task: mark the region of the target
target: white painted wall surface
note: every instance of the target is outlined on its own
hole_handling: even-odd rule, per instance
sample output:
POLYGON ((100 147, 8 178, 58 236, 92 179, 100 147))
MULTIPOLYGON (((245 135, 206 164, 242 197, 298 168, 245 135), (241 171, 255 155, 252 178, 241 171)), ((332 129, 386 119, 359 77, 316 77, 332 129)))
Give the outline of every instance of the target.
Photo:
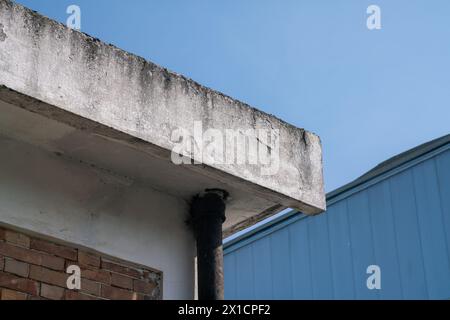
POLYGON ((194 295, 194 268, 195 242, 192 233, 185 224, 188 212, 186 203, 178 198, 138 185, 129 179, 43 150, 31 145, 13 140, 0 135, 0 222, 15 226, 96 250, 109 255, 158 269, 163 271, 163 299, 192 299, 194 295))

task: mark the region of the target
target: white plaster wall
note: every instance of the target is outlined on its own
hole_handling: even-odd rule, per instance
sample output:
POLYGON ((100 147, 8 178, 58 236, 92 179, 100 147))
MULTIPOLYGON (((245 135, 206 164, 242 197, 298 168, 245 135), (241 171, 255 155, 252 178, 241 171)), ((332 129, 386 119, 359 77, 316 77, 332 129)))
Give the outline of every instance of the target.
MULTIPOLYGON (((203 166, 186 166, 190 170, 213 179, 216 188, 218 182, 224 183, 232 198, 227 209, 225 229, 252 217, 278 204, 299 209, 304 213, 317 214, 326 209, 322 172, 322 149, 319 137, 314 134, 292 126, 275 117, 257 110, 243 103, 200 85, 180 75, 171 72, 152 63, 46 18, 20 5, 4 0, 0 0, 0 31, 3 36, 0 40, 0 84, 8 88, 140 139, 169 152, 177 145, 173 139, 174 129, 179 128, 194 136, 194 121, 201 121, 204 130, 213 128, 223 133, 227 130, 232 130, 258 144, 258 149, 265 150, 271 147, 274 155, 272 164, 276 174, 262 174, 262 164, 253 165, 248 163, 227 163, 202 158, 203 166), (278 130, 269 146, 267 139, 245 133, 250 129, 278 130)), ((223 150, 227 159, 237 150, 228 147, 223 150)))
POLYGON ((4 223, 87 247, 115 257, 142 264, 163 271, 163 299, 192 299, 194 295, 194 266, 195 244, 192 233, 186 225, 187 205, 184 201, 149 188, 140 186, 129 179, 43 150, 31 145, 13 140, 0 135, 0 223, 4 223))

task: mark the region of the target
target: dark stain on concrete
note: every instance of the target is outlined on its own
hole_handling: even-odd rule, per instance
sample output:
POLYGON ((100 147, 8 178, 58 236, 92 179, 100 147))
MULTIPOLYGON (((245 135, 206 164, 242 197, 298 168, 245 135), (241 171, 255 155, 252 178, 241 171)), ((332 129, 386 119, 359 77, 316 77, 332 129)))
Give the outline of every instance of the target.
POLYGON ((1 42, 5 41, 5 40, 7 37, 6 33, 4 31, 4 25, 0 23, 0 40, 1 42))

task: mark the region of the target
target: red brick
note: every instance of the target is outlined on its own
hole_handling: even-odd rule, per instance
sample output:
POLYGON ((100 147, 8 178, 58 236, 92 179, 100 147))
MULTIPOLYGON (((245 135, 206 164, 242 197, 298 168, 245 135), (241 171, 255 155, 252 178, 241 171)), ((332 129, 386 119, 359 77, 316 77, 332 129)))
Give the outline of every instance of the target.
POLYGON ((39 284, 35 281, 30 280, 22 278, 2 272, 0 272, 0 287, 6 288, 23 292, 28 293, 32 295, 39 295, 39 284))
POLYGON ((96 267, 100 267, 100 257, 96 255, 87 252, 81 251, 79 251, 78 254, 78 261, 80 265, 91 266, 96 267))
POLYGON ((62 300, 64 296, 65 290, 64 288, 49 285, 42 283, 41 286, 41 293, 40 295, 45 298, 52 300, 62 300))
POLYGON ((47 299, 42 297, 29 295, 28 298, 28 300, 49 300, 47 299))
POLYGON ((100 296, 101 288, 101 284, 87 279, 83 279, 82 277, 81 282, 81 288, 80 290, 86 293, 92 294, 93 295, 100 296))
POLYGON ((20 292, 12 290, 6 289, 2 289, 1 296, 1 300, 27 300, 28 295, 25 293, 20 292))
POLYGON ((65 246, 54 244, 50 242, 42 240, 36 239, 32 239, 30 244, 30 248, 36 250, 44 252, 58 256, 64 258, 75 261, 77 260, 77 249, 70 248, 65 246))
POLYGON ((30 273, 29 277, 34 280, 62 287, 66 288, 67 284, 67 280, 69 275, 65 273, 55 271, 41 267, 32 265, 30 267, 30 273))
POLYGON ((4 237, 7 242, 23 247, 28 248, 30 247, 30 238, 27 236, 17 232, 9 230, 7 230, 5 231, 5 235, 4 237))
POLYGON ((64 259, 57 257, 52 256, 27 249, 9 244, 8 243, 0 242, 0 254, 25 262, 32 264, 44 266, 56 270, 64 270, 64 259))
POLYGON ((137 300, 138 298, 138 294, 131 291, 126 290, 109 286, 103 285, 102 284, 101 296, 107 299, 112 300, 137 300))
POLYGON ((114 287, 115 286, 127 289, 133 289, 133 279, 129 277, 114 273, 112 273, 111 276, 111 283, 114 287))
POLYGON ((8 258, 5 259, 4 267, 4 271, 10 273, 20 276, 24 277, 28 277, 29 273, 29 264, 15 260, 8 258))
POLYGON ((43 265, 41 266, 47 267, 54 270, 64 270, 64 259, 61 258, 48 255, 42 254, 41 258, 41 262, 37 265, 43 265))
POLYGON ((134 280, 133 287, 134 291, 145 294, 150 295, 154 294, 153 293, 153 291, 157 286, 157 284, 153 282, 149 282, 141 280, 134 280))
POLYGON ((0 256, 0 271, 3 271, 4 267, 4 258, 1 254, 0 256))
POLYGON ((5 232, 6 230, 0 227, 0 241, 3 240, 5 240, 5 232))
POLYGON ((76 291, 70 290, 66 290, 65 295, 65 299, 68 300, 100 300, 101 298, 86 294, 76 291))
POLYGON ((158 297, 149 295, 145 295, 140 293, 138 293, 138 300, 158 300, 158 297))
POLYGON ((141 278, 143 273, 142 270, 137 269, 124 266, 111 261, 102 259, 102 269, 103 269, 115 272, 120 274, 129 276, 131 277, 140 279, 141 278))
POLYGON ((81 277, 84 278, 105 284, 111 284, 111 273, 107 271, 102 270, 86 269, 81 269, 81 277))

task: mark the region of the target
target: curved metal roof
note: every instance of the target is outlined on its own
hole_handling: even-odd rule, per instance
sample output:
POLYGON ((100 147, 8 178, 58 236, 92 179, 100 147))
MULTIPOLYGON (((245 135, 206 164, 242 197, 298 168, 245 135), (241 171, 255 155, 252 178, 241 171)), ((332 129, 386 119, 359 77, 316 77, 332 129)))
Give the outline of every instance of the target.
POLYGON ((393 169, 398 167, 410 161, 430 152, 439 148, 444 145, 450 143, 450 134, 441 137, 425 143, 392 157, 388 160, 384 161, 369 171, 358 178, 347 184, 331 192, 327 193, 327 201, 346 191, 364 183, 393 169))
MULTIPOLYGON (((425 143, 394 156, 376 166, 358 178, 343 186, 327 193, 327 201, 336 200, 336 198, 359 187, 361 187, 375 179, 391 172, 391 171, 409 163, 443 147, 450 144, 450 133, 441 137, 425 143)), ((248 238, 256 233, 262 232, 275 225, 282 224, 287 224, 291 223, 290 219, 296 220, 304 216, 302 213, 296 210, 290 210, 265 221, 262 221, 252 227, 237 233, 226 239, 224 242, 225 247, 229 247, 242 240, 248 238)))

